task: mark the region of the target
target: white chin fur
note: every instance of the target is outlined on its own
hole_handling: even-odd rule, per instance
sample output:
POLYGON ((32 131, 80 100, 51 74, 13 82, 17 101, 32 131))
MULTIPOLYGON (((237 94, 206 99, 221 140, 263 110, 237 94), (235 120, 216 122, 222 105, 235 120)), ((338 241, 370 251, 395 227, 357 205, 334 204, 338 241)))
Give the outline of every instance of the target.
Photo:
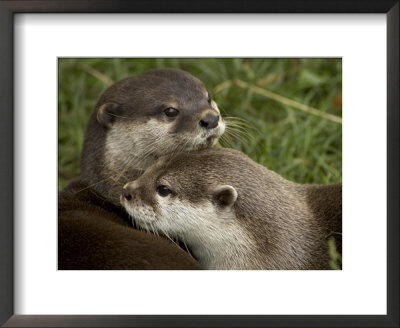
MULTIPOLYGON (((201 148, 203 147, 214 146, 218 141, 225 131, 226 126, 224 122, 222 120, 216 128, 209 131, 203 132, 203 133, 196 136, 193 141, 193 145, 197 145, 201 148), (207 143, 207 139, 210 137, 214 137, 211 145, 207 143)), ((195 147, 193 148, 197 148, 199 147, 195 147)), ((189 149, 187 150, 191 150, 193 149, 189 149)))
POLYGON ((125 209, 128 214, 134 219, 136 223, 144 228, 146 224, 151 224, 158 220, 154 212, 151 207, 143 206, 135 206, 127 201, 123 200, 121 203, 125 209))

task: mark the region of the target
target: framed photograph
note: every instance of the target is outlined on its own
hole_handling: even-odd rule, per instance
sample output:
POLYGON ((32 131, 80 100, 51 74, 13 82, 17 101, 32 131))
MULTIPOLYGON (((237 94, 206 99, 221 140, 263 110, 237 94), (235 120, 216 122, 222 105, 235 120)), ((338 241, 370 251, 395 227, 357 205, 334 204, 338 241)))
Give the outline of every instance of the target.
MULTIPOLYGON (((310 2, 305 4, 294 1, 193 3, 150 1, 145 3, 106 1, 83 3, 67 1, 0 1, 1 47, 1 113, 0 206, 3 214, 0 223, 0 291, 0 323, 6 327, 55 326, 249 326, 399 326, 398 262, 399 116, 398 87, 399 1, 310 2), (204 82, 210 107, 200 119, 199 127, 204 130, 214 123, 211 110, 218 105, 227 125, 235 128, 219 141, 225 146, 240 150, 252 159, 293 182, 330 184, 343 181, 343 263, 331 247, 329 268, 342 270, 295 270, 210 270, 132 270, 122 267, 91 267, 90 260, 80 259, 88 266, 61 268, 57 229, 58 191, 79 175, 79 157, 89 116, 102 92, 121 78, 167 67, 184 70, 204 82)), ((107 128, 126 115, 114 106, 98 102, 96 118, 107 128)), ((226 186, 218 195, 219 206, 231 206, 237 199, 237 189, 226 186)), ((133 189, 127 187, 117 193, 129 214, 133 189)), ((164 122, 171 122, 180 110, 179 105, 168 105, 162 112, 164 122)), ((172 192, 165 182, 157 193, 163 197, 172 192)), ((117 151, 111 147, 110 158, 117 151)))
POLYGON ((341 111, 342 89, 342 58, 138 58, 58 58, 58 184, 60 193, 58 207, 58 270, 123 270, 200 269, 198 263, 193 263, 191 256, 197 259, 204 269, 225 270, 316 270, 341 269, 342 197, 341 179, 342 165, 342 126, 341 111), (169 164, 172 156, 189 156, 188 151, 197 151, 192 155, 213 156, 196 163, 194 157, 182 158, 175 163, 184 162, 188 170, 176 170, 154 173, 150 167, 159 157, 166 156, 169 164), (143 191, 136 194, 138 173, 142 174, 143 188, 148 189, 155 211, 143 212, 140 208, 147 207, 143 191), (140 213, 156 213, 164 201, 173 202, 165 208, 165 217, 155 220, 140 213), (172 219, 178 208, 186 214, 179 224, 172 219), (176 183, 166 177, 173 172, 183 174, 176 183), (264 248, 269 239, 280 245, 264 248), (279 233, 274 231, 290 231, 290 237, 279 233), (85 213, 85 219, 74 219, 79 208, 79 218, 85 213), (154 182, 160 184, 155 190, 150 186, 154 182), (199 238, 208 240, 195 246, 199 238), (195 210, 202 221, 192 216, 195 210), (253 223, 265 228, 253 229, 253 223), (134 245, 137 240, 141 240, 141 247, 134 245), (170 226, 158 225, 166 221, 170 226), (284 202, 292 205, 282 208, 284 202), (184 222, 190 222, 183 231, 184 222), (154 239, 157 234, 166 237, 154 239), (246 223, 247 213, 252 214, 246 223), (206 214, 206 206, 212 214, 206 214), (131 220, 136 229, 131 229, 131 220))

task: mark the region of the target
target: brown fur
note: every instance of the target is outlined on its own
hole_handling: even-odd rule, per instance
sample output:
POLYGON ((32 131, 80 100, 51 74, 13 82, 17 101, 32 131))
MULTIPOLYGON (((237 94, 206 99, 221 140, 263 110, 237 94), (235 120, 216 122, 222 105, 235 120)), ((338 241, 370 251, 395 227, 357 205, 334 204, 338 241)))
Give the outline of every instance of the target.
MULTIPOLYGON (((247 233, 256 246, 251 245, 251 256, 246 257, 247 268, 266 269, 330 269, 327 236, 332 232, 341 233, 342 194, 341 184, 328 186, 308 185, 297 184, 287 180, 253 161, 245 155, 232 149, 215 148, 189 153, 183 153, 171 158, 160 159, 157 164, 150 167, 135 183, 127 185, 128 191, 132 193, 132 201, 136 203, 136 198, 146 194, 146 198, 139 201, 150 206, 157 202, 156 186, 167 184, 173 191, 170 197, 187 201, 193 206, 202 209, 215 202, 212 196, 218 186, 229 185, 237 191, 237 198, 233 206, 234 219, 247 233)), ((217 217, 211 220, 205 231, 220 229, 221 233, 214 236, 224 238, 232 232, 233 241, 242 235, 234 235, 232 224, 217 217), (213 225, 220 223, 219 229, 213 225)), ((179 223, 171 221, 167 218, 159 218, 158 220, 166 220, 171 225, 179 225, 179 223)), ((184 241, 191 247, 190 235, 184 241)), ((156 217, 160 212, 160 208, 154 208, 156 217)), ((124 201, 125 206, 130 206, 130 201, 124 201)), ((198 229, 193 229, 191 234, 197 234, 198 229)), ((232 253, 227 257, 234 258, 236 254, 232 253)), ((157 228, 157 220, 152 225, 157 228)), ((232 250, 227 246, 227 253, 232 250)), ((175 229, 171 226, 169 233, 175 229)), ((182 227, 178 227, 182 232, 182 227)))
POLYGON ((341 235, 342 229, 342 184, 324 185, 310 185, 306 186, 307 202, 313 214, 313 216, 320 219, 325 227, 326 239, 332 236, 334 238, 337 249, 340 254, 342 253, 342 239, 341 235))
POLYGON ((168 240, 133 229, 125 214, 121 209, 106 201, 92 189, 80 181, 75 181, 68 185, 59 195, 58 242, 58 270, 103 270, 108 269, 119 270, 172 269, 190 270, 201 269, 200 265, 184 251, 168 240))

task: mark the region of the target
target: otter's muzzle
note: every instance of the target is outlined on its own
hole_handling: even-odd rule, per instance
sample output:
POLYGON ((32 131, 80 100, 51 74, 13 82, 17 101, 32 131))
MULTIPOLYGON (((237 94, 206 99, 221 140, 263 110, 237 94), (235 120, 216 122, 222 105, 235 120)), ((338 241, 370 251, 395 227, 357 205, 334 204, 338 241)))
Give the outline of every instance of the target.
POLYGON ((133 190, 138 187, 138 183, 137 185, 136 181, 131 181, 133 182, 126 183, 122 189, 122 196, 128 201, 130 201, 132 198, 132 190, 133 190))
POLYGON ((132 199, 132 195, 131 194, 127 189, 123 188, 122 191, 122 196, 128 201, 130 201, 132 199))
POLYGON ((219 119, 219 115, 208 113, 205 117, 200 120, 199 125, 203 128, 208 129, 212 129, 218 126, 219 119))

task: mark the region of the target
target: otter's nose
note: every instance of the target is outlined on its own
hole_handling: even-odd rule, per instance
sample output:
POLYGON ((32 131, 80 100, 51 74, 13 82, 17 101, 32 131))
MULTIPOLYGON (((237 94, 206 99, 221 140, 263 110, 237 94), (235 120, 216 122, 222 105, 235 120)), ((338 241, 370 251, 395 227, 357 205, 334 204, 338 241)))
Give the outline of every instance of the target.
POLYGON ((123 197, 127 200, 128 200, 128 201, 132 199, 132 196, 129 191, 125 188, 123 188, 122 193, 123 197))
POLYGON ((200 120, 199 125, 204 128, 209 129, 215 128, 218 125, 219 117, 218 115, 208 114, 205 117, 200 120))

